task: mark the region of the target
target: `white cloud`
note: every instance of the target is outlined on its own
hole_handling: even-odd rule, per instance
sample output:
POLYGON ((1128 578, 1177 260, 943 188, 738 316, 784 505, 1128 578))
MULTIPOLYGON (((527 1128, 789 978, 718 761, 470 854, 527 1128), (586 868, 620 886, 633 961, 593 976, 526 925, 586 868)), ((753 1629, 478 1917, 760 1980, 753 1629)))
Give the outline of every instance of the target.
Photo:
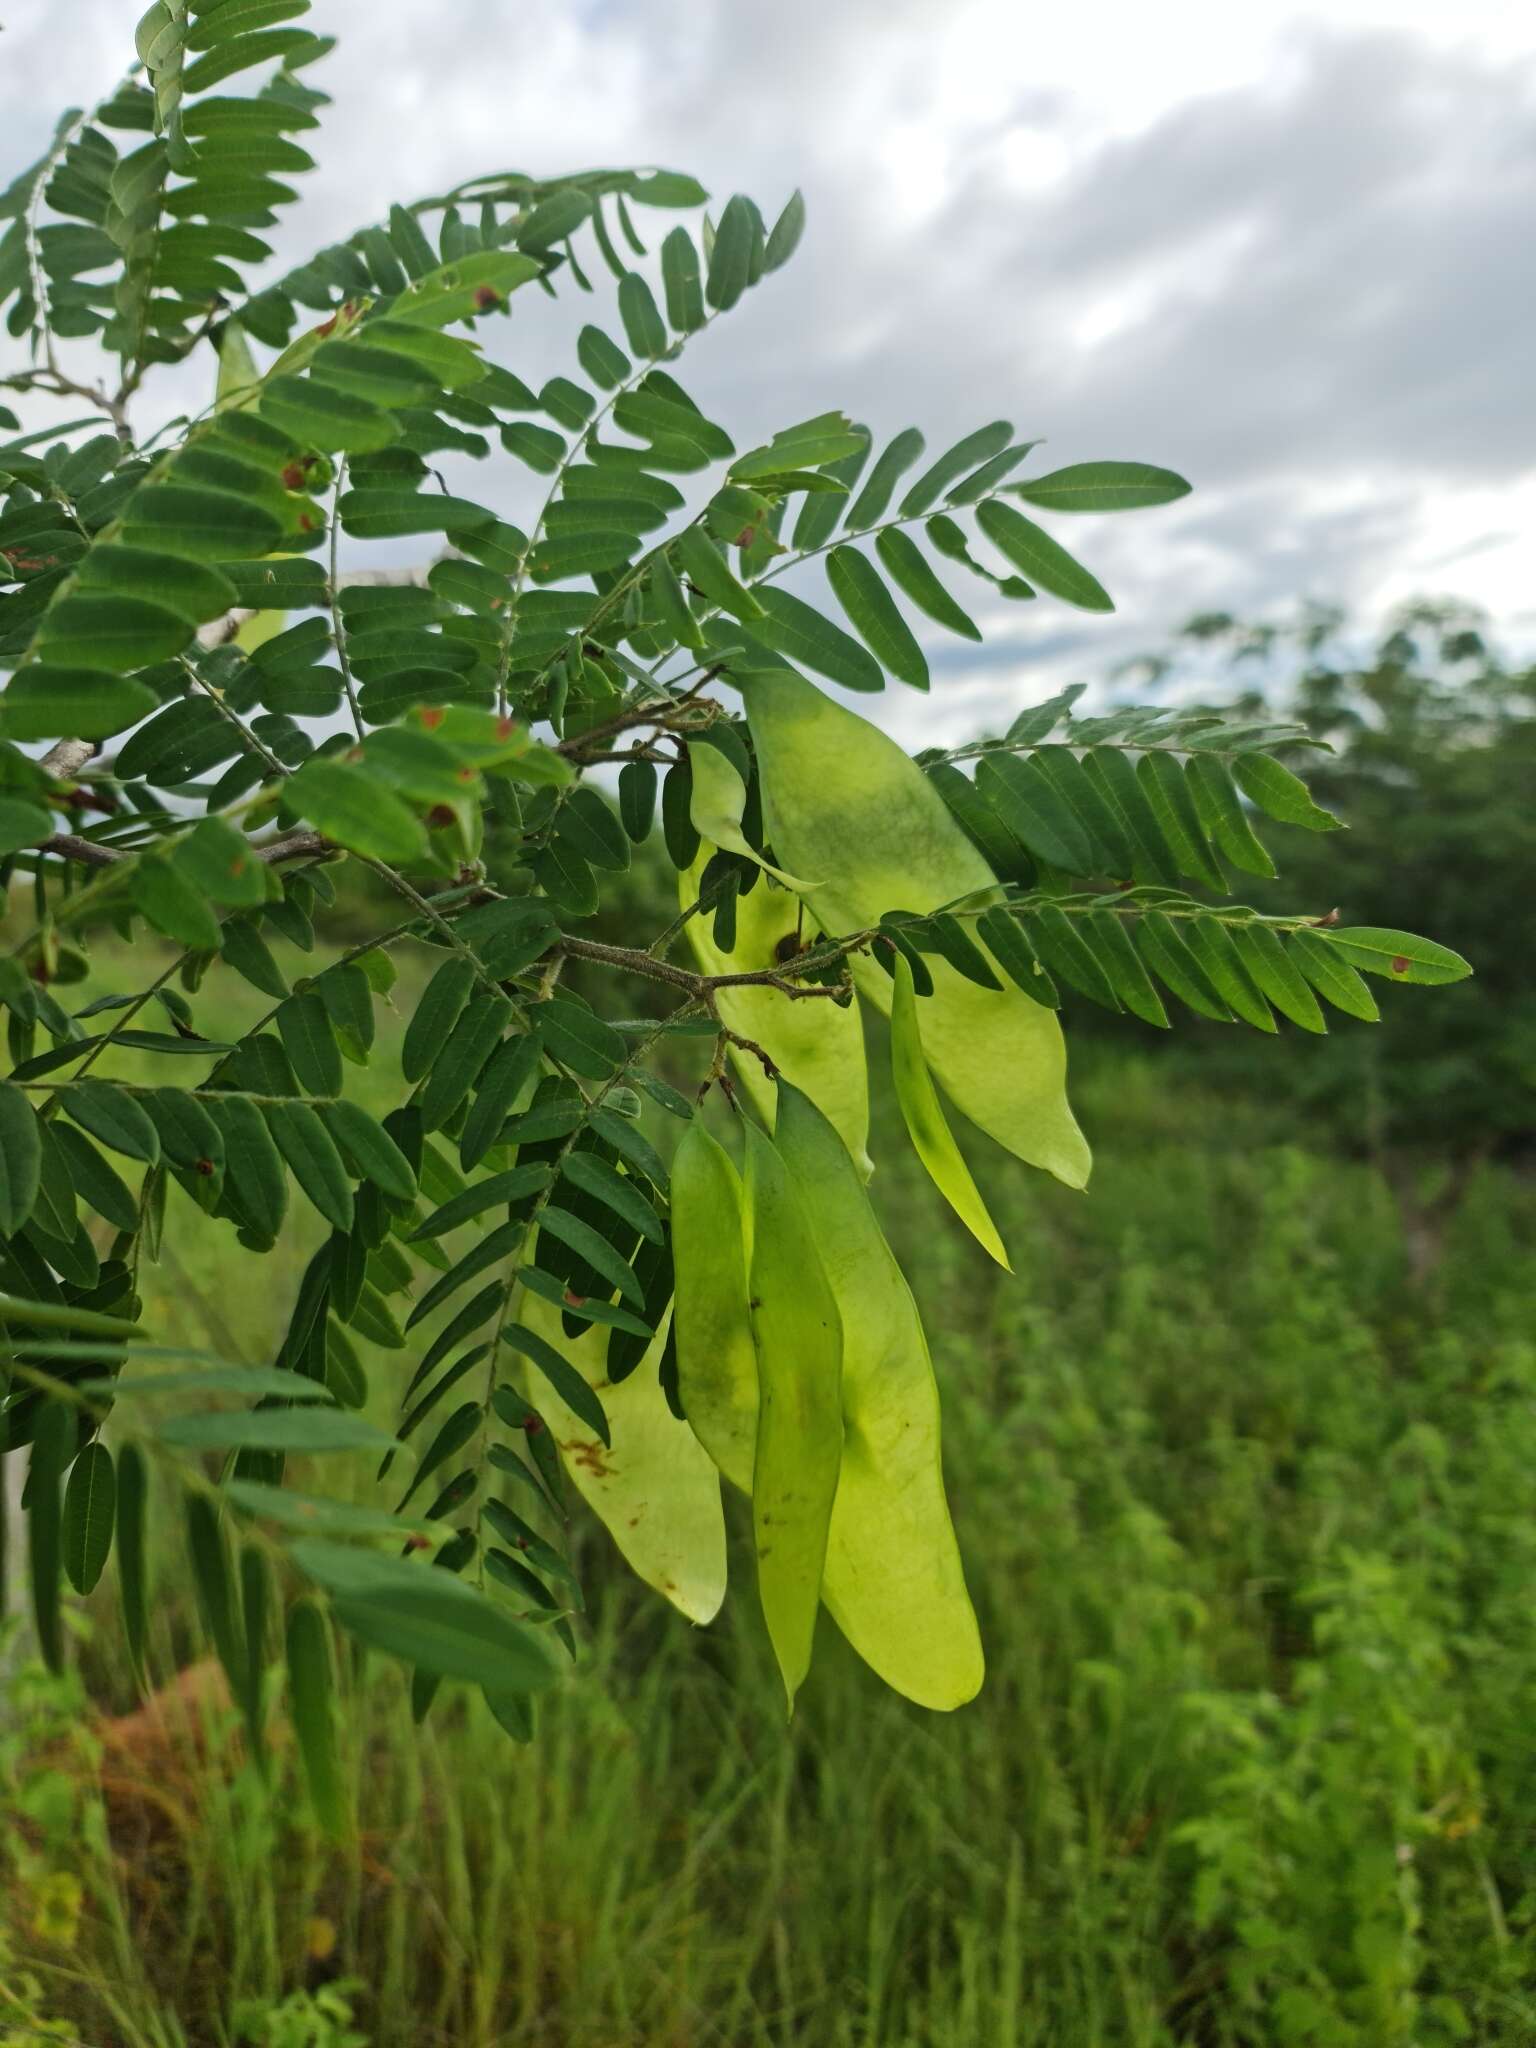
MULTIPOLYGON (((482 170, 655 160, 695 171, 721 195, 739 185, 771 208, 802 184, 812 223, 797 263, 689 353, 689 386, 745 440, 823 406, 847 404, 883 433, 917 419, 935 443, 1008 409, 1053 462, 1110 453, 1168 462, 1192 475, 1199 495, 1169 512, 1072 525, 1069 535, 1120 598, 1117 620, 1089 620, 1043 603, 1004 616, 998 651, 980 663, 943 649, 943 703, 891 706, 905 727, 955 720, 1151 644, 1195 608, 1276 609, 1309 594, 1372 609, 1425 587, 1466 592, 1536 639, 1525 561, 1536 498, 1536 448, 1525 431, 1536 291, 1523 253, 1536 200, 1536 14, 1493 0, 1331 0, 1325 12, 1274 0, 1022 9, 1015 0, 781 0, 769 8, 688 0, 460 0, 425 12, 415 0, 318 0, 312 24, 340 34, 341 49, 311 76, 332 93, 318 172, 282 242, 289 259, 409 198, 482 170)), ((131 39, 136 0, 14 0, 0 45, 0 126, 16 163, 45 138, 56 103, 102 92, 131 39)), ((520 351, 534 323, 520 314, 510 341, 520 351)))

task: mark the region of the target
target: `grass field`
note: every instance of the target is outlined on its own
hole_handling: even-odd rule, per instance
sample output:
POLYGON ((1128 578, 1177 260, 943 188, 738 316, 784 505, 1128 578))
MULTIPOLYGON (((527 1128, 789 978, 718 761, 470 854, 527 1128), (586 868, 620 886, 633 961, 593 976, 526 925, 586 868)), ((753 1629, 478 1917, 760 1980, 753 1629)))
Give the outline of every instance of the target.
MULTIPOLYGON (((1536 2043, 1536 1780, 1531 1764, 1536 1675, 1536 1192, 1495 1168, 1474 1179, 1435 1273, 1414 1283, 1384 1179, 1290 1130, 1285 1106, 1167 1091, 1151 1063, 1095 1048, 1076 1091, 1101 1161, 1087 1199, 989 1158, 977 1164, 1018 1269, 1010 1282, 964 1240, 890 1142, 876 1183, 889 1230, 919 1292, 945 1388, 949 1484, 991 1660, 981 1700, 951 1718, 928 1717, 884 1693, 824 1624, 816 1669, 786 1730, 741 1544, 723 1621, 696 1633, 626 1578, 599 1531, 582 1538, 592 1614, 580 1672, 521 1748, 451 1689, 415 1738, 401 1673, 378 1661, 359 1674, 346 1725, 360 1826, 354 1852, 331 1852, 312 1831, 284 1748, 265 1786, 216 1709, 202 1747, 123 1749, 100 1723, 133 1707, 107 1600, 84 1618, 78 1681, 15 1674, 0 1722, 0 2041, 29 2042, 42 2016, 88 2048, 342 2048, 557 2048, 1258 2048, 1374 2048, 1536 2043)), ((318 1221, 304 1218, 272 1260, 229 1262, 218 1230, 190 1234, 155 1276, 148 1319, 162 1336, 268 1357, 318 1221)), ((193 1653, 180 1560, 165 1555, 153 1660, 162 1679, 193 1653)), ((401 1372, 397 1356, 373 1355, 381 1415, 401 1372)))

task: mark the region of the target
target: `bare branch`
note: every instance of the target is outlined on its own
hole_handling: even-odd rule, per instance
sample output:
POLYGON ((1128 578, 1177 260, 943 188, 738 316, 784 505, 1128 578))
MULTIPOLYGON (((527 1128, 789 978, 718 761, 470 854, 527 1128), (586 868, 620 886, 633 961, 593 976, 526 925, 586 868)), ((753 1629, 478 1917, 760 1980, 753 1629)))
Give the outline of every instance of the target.
POLYGON ((41 759, 38 764, 45 773, 59 780, 67 780, 78 774, 96 752, 95 742, 76 739, 61 739, 41 759))
MULTIPOLYGON (((88 866, 109 867, 132 857, 132 852, 73 834, 56 834, 38 843, 35 850, 88 866)), ((299 829, 251 849, 257 859, 267 864, 320 855, 333 850, 332 843, 315 830, 299 829)))
POLYGON ((710 1005, 716 992, 735 987, 772 987, 794 1000, 813 998, 843 999, 846 989, 822 984, 806 985, 797 978, 863 947, 874 934, 864 931, 802 955, 800 960, 785 963, 783 969, 766 969, 714 975, 700 975, 646 952, 565 935, 560 948, 569 957, 606 965, 679 988, 710 1005))
POLYGON ((113 865, 128 856, 118 849, 71 834, 57 834, 37 843, 36 850, 43 853, 51 853, 83 865, 102 867, 113 865))

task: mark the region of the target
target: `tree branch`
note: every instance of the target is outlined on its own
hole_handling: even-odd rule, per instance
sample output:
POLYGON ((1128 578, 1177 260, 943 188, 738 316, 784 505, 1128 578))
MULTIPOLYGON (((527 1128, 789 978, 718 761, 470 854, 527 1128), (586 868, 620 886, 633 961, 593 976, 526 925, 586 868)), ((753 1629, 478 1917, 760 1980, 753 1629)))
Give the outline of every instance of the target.
POLYGON ((97 746, 94 742, 76 739, 60 739, 41 759, 38 764, 45 773, 59 780, 67 780, 76 775, 95 754, 97 746))
POLYGON ((818 969, 863 947, 876 934, 867 930, 806 953, 782 968, 703 976, 642 951, 565 935, 560 948, 569 957, 605 965, 678 988, 711 1006, 715 992, 735 987, 770 986, 793 999, 822 998, 841 999, 846 990, 826 985, 802 985, 796 977, 818 969))
MULTIPOLYGON (((35 851, 53 854, 86 866, 107 867, 132 858, 132 852, 72 834, 57 834, 37 843, 35 851)), ((250 849, 257 859, 268 864, 317 855, 333 850, 332 843, 314 830, 302 828, 250 849)))

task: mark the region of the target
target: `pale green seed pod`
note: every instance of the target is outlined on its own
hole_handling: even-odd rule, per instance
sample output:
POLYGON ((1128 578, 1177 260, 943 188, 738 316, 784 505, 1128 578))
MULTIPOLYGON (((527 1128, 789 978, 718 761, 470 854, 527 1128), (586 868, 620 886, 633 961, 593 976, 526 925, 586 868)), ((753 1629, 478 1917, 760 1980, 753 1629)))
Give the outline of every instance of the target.
POLYGON ((674 1309, 679 1391, 688 1423, 722 1474, 744 1493, 751 1494, 758 1415, 758 1369, 748 1310, 745 1199, 740 1177, 731 1158, 695 1115, 674 1154, 670 1177, 670 1209, 675 1281, 674 1309))
MULTIPOLYGON (((867 1150, 869 1115, 867 1066, 862 1023, 856 1001, 842 1005, 828 998, 794 998, 767 986, 721 990, 716 997, 721 1017, 731 1029, 761 1045, 781 1072, 812 1097, 836 1126, 866 1179, 872 1169, 867 1150)), ((810 909, 802 915, 800 898, 765 874, 749 894, 737 900, 735 948, 727 954, 715 945, 708 915, 691 917, 686 928, 701 972, 712 974, 771 969, 781 964, 780 947, 784 942, 809 941, 816 929, 810 909)), ((731 1059, 741 1087, 767 1124, 774 1115, 773 1087, 759 1060, 735 1047, 731 1059)), ((700 878, 715 847, 705 843, 691 869, 679 876, 680 901, 685 908, 697 900, 700 878)))
MULTIPOLYGON (((834 702, 794 670, 773 669, 740 676, 763 787, 765 820, 775 853, 794 873, 819 881, 807 902, 827 928, 846 932, 873 927, 885 911, 926 913, 975 892, 996 890, 996 879, 922 770, 887 734, 834 702)), ((1055 1016, 1011 984, 993 992, 966 979, 940 957, 928 955, 935 993, 923 1003, 922 1036, 927 1062, 955 1106, 1015 1155, 1077 1188, 1087 1184, 1090 1152, 1066 1102, 1064 1042, 1055 1016)), ((855 958, 852 969, 860 992, 888 1012, 893 984, 876 962, 855 958)))
POLYGON ((712 1621, 724 1599, 727 1566, 724 1522, 717 1471, 692 1431, 672 1415, 659 1381, 659 1364, 666 1337, 665 1323, 635 1370, 615 1386, 606 1379, 607 1330, 597 1326, 575 1340, 565 1336, 559 1308, 524 1288, 517 1304, 517 1320, 551 1345, 580 1372, 597 1394, 608 1420, 611 1443, 605 1447, 531 1366, 523 1372, 523 1390, 547 1422, 571 1483, 606 1526, 631 1569, 696 1624, 712 1621))
MULTIPOLYGON (((842 1326, 842 1450, 823 1567, 822 1599, 855 1650, 888 1685, 920 1705, 943 1712, 963 1705, 981 1687, 985 1664, 943 1486, 938 1392, 916 1304, 878 1225, 853 1162, 834 1128, 803 1092, 781 1085, 774 1145, 797 1190, 842 1326)), ((748 1304, 747 1253, 732 1224, 742 1222, 740 1181, 727 1155, 696 1119, 674 1159, 671 1182, 679 1381, 690 1423, 730 1482, 751 1493, 757 1422, 757 1363, 748 1304)))
POLYGON ((758 1364, 759 1409, 754 1451, 752 1510, 761 1604, 791 1710, 811 1660, 830 1522, 842 1457, 841 1355, 843 1329, 799 1193, 771 1139, 747 1122, 745 1190, 750 1236, 750 1317, 758 1364))
POLYGON ((836 1132, 808 1098, 790 1086, 780 1087, 775 1145, 799 1192, 840 1312, 843 1331, 843 1450, 839 1482, 829 1531, 823 1586, 825 1604, 855 1650, 892 1688, 927 1708, 950 1711, 974 1697, 984 1679, 983 1651, 944 1491, 941 1460, 939 1396, 916 1303, 878 1224, 859 1176, 836 1132))
POLYGON ((946 1121, 927 1066, 921 1032, 920 1011, 911 968, 904 955, 895 958, 891 1026, 892 1069, 897 1097, 913 1146, 935 1184, 976 1239, 1005 1270, 1011 1269, 1003 1242, 946 1121))

